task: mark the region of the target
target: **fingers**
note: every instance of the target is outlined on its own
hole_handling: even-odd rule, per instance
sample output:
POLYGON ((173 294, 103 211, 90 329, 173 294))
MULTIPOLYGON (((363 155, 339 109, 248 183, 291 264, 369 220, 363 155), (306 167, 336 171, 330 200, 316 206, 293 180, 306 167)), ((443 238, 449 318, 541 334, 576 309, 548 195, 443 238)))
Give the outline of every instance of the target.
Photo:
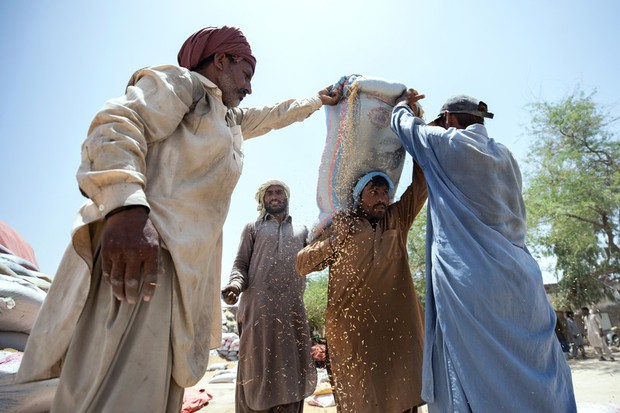
POLYGON ((408 100, 410 93, 407 89, 403 91, 400 96, 398 96, 395 100, 395 104, 408 100))
POLYGON ((230 305, 234 305, 237 301, 237 297, 234 293, 228 292, 224 297, 223 295, 223 300, 226 304, 230 305))
POLYGON ((125 283, 124 279, 125 273, 125 267, 122 261, 112 261, 111 268, 106 278, 111 285, 113 294, 116 299, 120 301, 125 301, 125 283))
POLYGON ((105 226, 101 239, 101 257, 103 277, 111 285, 114 297, 120 301, 126 301, 130 304, 136 304, 141 298, 145 301, 150 301, 154 293, 158 278, 161 271, 161 248, 157 231, 148 216, 148 209, 136 207, 123 210, 108 217, 105 222, 105 226))
POLYGON ((157 283, 159 277, 162 272, 162 268, 161 255, 159 251, 155 259, 144 262, 143 266, 143 270, 144 276, 142 290, 142 299, 147 302, 150 301, 153 295, 158 284, 157 283))
POLYGON ((331 84, 319 92, 319 96, 321 100, 323 105, 334 105, 338 103, 342 97, 343 92, 342 85, 338 85, 335 89, 331 84))
POLYGON ((237 290, 233 287, 226 287, 221 291, 221 295, 224 302, 229 305, 232 305, 236 303, 238 299, 238 295, 237 290))
POLYGON ((409 89, 408 91, 409 93, 409 97, 408 95, 407 101, 410 105, 426 97, 424 94, 420 94, 417 90, 413 89, 409 89))
POLYGON ((136 304, 140 299, 149 302, 154 294, 159 276, 162 272, 161 253, 159 247, 152 250, 144 251, 138 255, 128 252, 120 254, 112 254, 108 252, 107 259, 102 259, 102 265, 103 277, 112 287, 112 291, 115 298, 120 301, 126 301, 130 304, 136 304))
POLYGON ((140 289, 143 278, 142 275, 142 262, 136 258, 126 259, 124 286, 124 297, 129 304, 135 304, 139 299, 140 289))

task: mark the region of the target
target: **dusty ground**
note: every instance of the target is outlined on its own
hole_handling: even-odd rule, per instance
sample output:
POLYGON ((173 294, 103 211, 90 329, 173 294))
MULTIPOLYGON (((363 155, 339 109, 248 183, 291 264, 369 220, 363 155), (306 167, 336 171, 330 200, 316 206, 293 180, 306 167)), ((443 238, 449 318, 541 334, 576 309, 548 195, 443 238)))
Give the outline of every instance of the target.
MULTIPOLYGON (((590 358, 583 360, 568 360, 573 376, 573 381, 579 413, 620 412, 620 353, 619 349, 613 349, 616 361, 599 361, 591 348, 586 348, 590 358), (612 410, 611 406, 617 408, 612 410)), ((198 411, 202 413, 234 413, 234 384, 230 383, 222 384, 209 384, 208 380, 214 374, 210 371, 197 386, 205 389, 214 397, 208 405, 198 411)), ((304 408, 304 413, 336 413, 336 407, 322 408, 310 406, 306 404, 304 408)), ((421 413, 425 413, 427 409, 423 408, 421 413)))

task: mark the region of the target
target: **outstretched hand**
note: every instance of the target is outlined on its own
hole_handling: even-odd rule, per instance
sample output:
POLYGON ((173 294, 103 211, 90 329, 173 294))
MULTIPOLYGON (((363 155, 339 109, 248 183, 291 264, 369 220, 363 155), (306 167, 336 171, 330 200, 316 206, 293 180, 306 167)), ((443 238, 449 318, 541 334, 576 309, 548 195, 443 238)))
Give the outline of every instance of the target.
POLYGON ((319 97, 323 105, 336 105, 342 97, 344 84, 341 84, 333 88, 333 85, 330 85, 318 92, 319 97))
POLYGON ((140 300, 149 301, 153 296, 159 275, 162 271, 160 242, 159 235, 149 218, 147 209, 142 207, 135 207, 115 213, 107 218, 101 240, 101 254, 103 278, 111 284, 114 296, 120 301, 126 301, 130 304, 134 304, 140 300))
POLYGON ((405 101, 407 105, 411 108, 414 113, 415 117, 423 118, 424 112, 420 104, 418 103, 421 99, 425 98, 425 94, 420 94, 414 89, 410 89, 405 90, 396 100, 396 104, 402 101, 405 101))

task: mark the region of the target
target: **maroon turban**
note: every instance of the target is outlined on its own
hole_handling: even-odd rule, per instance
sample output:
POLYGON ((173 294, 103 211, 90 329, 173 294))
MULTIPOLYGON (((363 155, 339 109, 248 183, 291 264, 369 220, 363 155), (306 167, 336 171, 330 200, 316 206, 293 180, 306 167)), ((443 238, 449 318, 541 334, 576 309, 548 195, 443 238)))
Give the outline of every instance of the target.
POLYGON ((215 27, 207 27, 200 30, 189 37, 182 46, 178 54, 178 61, 179 65, 193 71, 201 61, 219 52, 225 53, 245 60, 251 64, 253 71, 256 65, 256 60, 252 53, 250 46, 242 32, 238 28, 234 27, 222 26, 221 28, 215 27))

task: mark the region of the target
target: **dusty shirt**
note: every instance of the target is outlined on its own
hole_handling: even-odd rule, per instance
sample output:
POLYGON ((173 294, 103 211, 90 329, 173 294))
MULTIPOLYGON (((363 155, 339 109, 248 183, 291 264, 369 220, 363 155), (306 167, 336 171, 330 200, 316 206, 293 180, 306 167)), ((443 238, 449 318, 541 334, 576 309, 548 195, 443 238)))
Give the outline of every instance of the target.
POLYGON ((108 101, 95 117, 82 148, 82 162, 77 176, 80 187, 90 198, 82 207, 75 221, 70 249, 76 252, 66 254, 54 282, 64 285, 54 290, 63 292, 63 297, 48 297, 49 305, 41 323, 46 327, 40 330, 41 348, 31 360, 29 371, 21 376, 30 378, 50 375, 45 371, 63 356, 71 336, 71 332, 86 300, 89 287, 89 269, 92 265, 93 246, 98 242, 92 239, 88 224, 99 222, 110 211, 123 205, 147 205, 150 209, 150 218, 158 231, 165 247, 170 251, 178 277, 173 282, 173 308, 171 334, 174 355, 173 376, 179 385, 187 387, 197 383, 207 368, 209 347, 220 345, 221 329, 219 288, 221 273, 222 229, 229 207, 231 195, 241 173, 243 164, 242 141, 306 118, 322 106, 319 97, 297 100, 288 100, 273 106, 229 109, 222 103, 221 92, 211 81, 197 73, 174 66, 162 66, 138 70, 130 81, 124 96, 108 101), (56 339, 51 343, 48 338, 52 331, 56 339))
POLYGON ((268 213, 265 218, 249 224, 243 230, 237 256, 234 263, 229 283, 243 290, 236 319, 241 326, 237 392, 237 412, 243 412, 247 405, 253 410, 266 410, 275 406, 297 402, 312 394, 316 386, 316 371, 311 355, 311 344, 303 298, 305 287, 305 278, 300 276, 295 269, 295 259, 298 251, 305 247, 308 231, 305 226, 293 225, 290 215, 281 224, 268 213))
POLYGON ((377 223, 375 231, 366 219, 355 217, 352 231, 336 252, 329 245, 330 227, 314 242, 297 255, 297 267, 301 274, 306 274, 329 266, 328 299, 326 314, 327 344, 334 377, 338 402, 342 411, 362 413, 400 413, 422 403, 421 384, 423 333, 424 328, 422 310, 415 292, 409 266, 406 242, 409 229, 425 201, 427 194, 423 175, 416 173, 412 184, 397 202, 390 205, 384 218, 377 223))

